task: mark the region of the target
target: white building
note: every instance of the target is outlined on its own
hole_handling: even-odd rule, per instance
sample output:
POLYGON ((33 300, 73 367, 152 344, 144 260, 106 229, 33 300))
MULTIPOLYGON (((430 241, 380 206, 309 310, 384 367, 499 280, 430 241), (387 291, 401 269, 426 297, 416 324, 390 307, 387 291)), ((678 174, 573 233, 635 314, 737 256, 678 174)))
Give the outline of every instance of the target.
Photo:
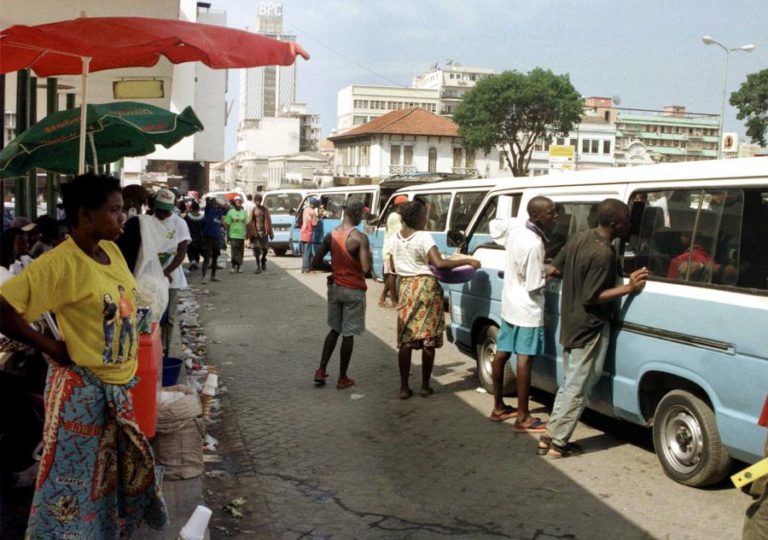
POLYGON ((309 187, 314 188, 321 187, 317 180, 318 176, 326 176, 331 174, 331 160, 326 156, 317 152, 301 152, 284 156, 276 156, 268 158, 269 179, 267 187, 268 190, 291 187, 296 188, 309 187))
POLYGON ((555 137, 550 143, 540 142, 535 144, 529 167, 529 175, 536 176, 562 170, 581 170, 616 166, 614 155, 616 147, 616 127, 602 116, 589 116, 585 115, 573 131, 566 137, 555 137), (552 145, 559 146, 570 146, 574 147, 572 167, 558 167, 552 158, 550 150, 552 145))
POLYGON ((251 119, 241 123, 237 136, 237 153, 234 160, 237 171, 235 185, 247 193, 253 193, 259 190, 267 189, 269 181, 269 158, 275 156, 283 156, 298 153, 300 149, 300 117, 266 117, 261 119, 251 119))
POLYGON ((337 92, 337 132, 341 133, 371 121, 392 111, 408 108, 419 107, 435 114, 438 109, 438 91, 434 89, 413 88, 390 86, 358 85, 351 85, 337 92))
POLYGON ((455 61, 449 61, 445 67, 440 67, 436 63, 427 71, 415 77, 412 84, 413 88, 433 89, 438 91, 439 106, 437 113, 443 116, 451 117, 454 109, 461 101, 465 93, 474 87, 477 81, 484 77, 495 74, 494 70, 490 68, 466 67, 455 61))
POLYGON ((334 167, 335 177, 358 178, 376 181, 394 175, 425 172, 464 174, 470 177, 480 176, 485 177, 505 174, 500 172, 498 151, 494 150, 488 155, 478 152, 472 152, 465 149, 456 124, 450 120, 416 107, 391 112, 341 134, 329 138, 335 146, 334 167))

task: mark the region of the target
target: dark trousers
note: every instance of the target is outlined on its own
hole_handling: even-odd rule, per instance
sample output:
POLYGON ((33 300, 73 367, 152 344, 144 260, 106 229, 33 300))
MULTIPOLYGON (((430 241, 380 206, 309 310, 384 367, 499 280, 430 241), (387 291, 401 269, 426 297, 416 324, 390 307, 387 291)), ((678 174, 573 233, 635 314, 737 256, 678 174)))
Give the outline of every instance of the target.
POLYGON ((205 277, 207 269, 210 267, 211 271, 211 276, 215 276, 218 258, 220 255, 220 239, 213 237, 203 237, 203 255, 202 276, 205 277))

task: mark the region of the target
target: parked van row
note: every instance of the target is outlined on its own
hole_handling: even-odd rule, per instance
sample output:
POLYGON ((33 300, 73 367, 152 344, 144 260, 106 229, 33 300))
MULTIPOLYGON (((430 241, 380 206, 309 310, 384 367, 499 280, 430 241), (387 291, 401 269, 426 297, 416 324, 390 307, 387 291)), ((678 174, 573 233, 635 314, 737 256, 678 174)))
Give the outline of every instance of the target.
MULTIPOLYGON (((554 257, 573 234, 596 225, 596 205, 608 197, 623 200, 630 206, 633 231, 630 241, 614 245, 623 262, 623 282, 634 269, 646 267, 650 273, 644 292, 622 299, 618 318, 613 322, 611 346, 601 379, 589 401, 589 408, 637 424, 652 427, 655 450, 667 476, 692 487, 717 483, 728 474, 733 458, 753 463, 761 457, 765 433, 756 423, 768 389, 768 351, 764 334, 768 324, 768 158, 749 158, 601 170, 501 181, 485 195, 465 229, 447 231, 448 244, 480 260, 483 266, 468 283, 448 285, 451 320, 447 336, 460 350, 476 359, 480 381, 487 390, 492 388, 491 369, 501 317, 504 248, 491 242, 488 225, 495 218, 527 218, 525 208, 533 196, 547 196, 557 204, 559 220, 545 247, 548 260, 554 257)), ((553 393, 563 381, 563 350, 559 343, 560 280, 550 281, 545 292, 545 353, 533 362, 532 385, 553 393)), ((514 359, 504 377, 511 390, 514 381, 514 359)))

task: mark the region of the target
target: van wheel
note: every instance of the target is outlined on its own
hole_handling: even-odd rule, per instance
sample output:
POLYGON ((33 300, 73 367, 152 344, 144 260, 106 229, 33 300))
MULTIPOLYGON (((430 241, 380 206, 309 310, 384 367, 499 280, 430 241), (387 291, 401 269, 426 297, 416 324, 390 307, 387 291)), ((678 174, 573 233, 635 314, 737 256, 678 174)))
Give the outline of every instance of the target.
POLYGON ((721 442, 713 410, 702 400, 687 391, 675 390, 666 394, 659 403, 654 416, 653 437, 655 451, 667 476, 682 484, 694 487, 702 487, 719 482, 727 475, 732 465, 732 461, 725 446, 721 442))
POLYGON ((273 250, 276 256, 280 256, 281 257, 286 255, 287 249, 283 248, 282 248, 273 249, 273 250))
MULTIPOLYGON (((498 328, 494 325, 488 325, 480 331, 476 351, 477 370, 479 379, 482 387, 489 393, 493 393, 492 365, 497 349, 498 328)), ((515 375, 509 362, 506 363, 504 374, 503 394, 506 395, 514 392, 515 388, 515 375)))

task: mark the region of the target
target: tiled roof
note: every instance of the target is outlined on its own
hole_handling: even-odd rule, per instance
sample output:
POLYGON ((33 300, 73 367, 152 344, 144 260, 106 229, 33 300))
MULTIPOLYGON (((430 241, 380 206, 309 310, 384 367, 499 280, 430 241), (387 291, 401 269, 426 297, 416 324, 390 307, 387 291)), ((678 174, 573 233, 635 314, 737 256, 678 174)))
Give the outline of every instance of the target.
POLYGON ((459 137, 458 127, 451 119, 444 118, 420 108, 415 107, 393 111, 334 137, 328 137, 332 141, 365 135, 378 134, 418 135, 459 137))

